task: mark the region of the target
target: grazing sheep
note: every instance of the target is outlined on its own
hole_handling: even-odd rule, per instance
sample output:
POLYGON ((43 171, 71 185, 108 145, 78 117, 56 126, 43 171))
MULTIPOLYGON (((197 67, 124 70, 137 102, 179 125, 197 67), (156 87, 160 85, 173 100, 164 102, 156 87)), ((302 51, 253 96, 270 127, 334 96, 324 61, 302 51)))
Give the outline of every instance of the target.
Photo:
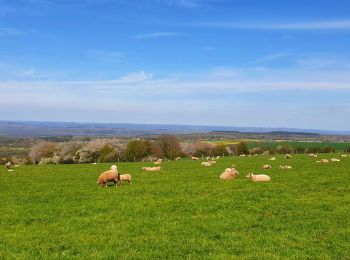
POLYGON ((272 166, 270 165, 263 165, 262 168, 263 169, 267 170, 272 168, 272 166))
POLYGON ((210 159, 210 157, 206 157, 206 160, 209 161, 210 159))
POLYGON ((310 157, 314 157, 315 154, 311 153, 309 155, 310 157))
POLYGON ((276 159, 276 157, 273 157, 268 160, 272 161, 275 161, 276 159))
POLYGON ((271 181, 271 177, 267 175, 262 174, 256 175, 252 173, 249 173, 246 177, 251 179, 254 182, 267 182, 271 181))
POLYGON ((217 156, 216 159, 217 160, 221 158, 220 156, 217 156))
POLYGON ((331 158, 330 161, 335 162, 340 162, 340 159, 336 158, 331 158))
POLYGON ((220 174, 220 179, 223 180, 230 180, 234 179, 239 175, 238 171, 234 168, 226 168, 224 172, 220 174))
POLYGON ((245 157, 246 155, 245 154, 241 154, 240 157, 245 157))
POLYGON ((119 177, 118 170, 117 172, 117 168, 114 164, 111 168, 111 170, 106 171, 102 173, 101 174, 98 179, 96 183, 102 187, 104 186, 106 187, 108 182, 113 182, 117 187, 118 182, 120 182, 119 177))
POLYGON ((255 157, 259 156, 259 154, 254 154, 254 158, 255 157))
POLYGON ((213 165, 209 162, 202 162, 201 165, 208 167, 212 166, 213 165))
POLYGON ((121 174, 123 175, 119 175, 120 183, 121 185, 122 183, 122 181, 128 181, 129 184, 131 184, 131 175, 129 174, 121 174))
POLYGON ((291 159, 293 157, 289 154, 286 154, 285 157, 287 159, 291 159))
POLYGON ((198 160, 200 158, 192 156, 191 159, 194 160, 198 160))
POLYGON ((209 161, 209 163, 214 164, 218 163, 215 161, 209 161))
POLYGON ((349 156, 346 154, 343 154, 340 156, 344 158, 347 157, 349 156))
POLYGON ((157 167, 142 167, 142 170, 150 172, 160 171, 161 169, 161 167, 159 166, 157 167))
POLYGON ((178 161, 181 160, 181 157, 178 157, 174 160, 178 161))
POLYGON ((279 169, 285 170, 292 169, 292 167, 287 165, 281 165, 280 164, 279 169))

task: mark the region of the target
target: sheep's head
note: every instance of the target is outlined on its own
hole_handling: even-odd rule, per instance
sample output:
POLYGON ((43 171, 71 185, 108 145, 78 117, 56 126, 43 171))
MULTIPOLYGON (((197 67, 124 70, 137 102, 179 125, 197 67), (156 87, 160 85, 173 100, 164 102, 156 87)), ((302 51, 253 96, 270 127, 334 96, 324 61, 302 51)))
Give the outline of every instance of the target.
POLYGON ((249 173, 245 176, 248 178, 251 178, 254 174, 253 173, 249 173))

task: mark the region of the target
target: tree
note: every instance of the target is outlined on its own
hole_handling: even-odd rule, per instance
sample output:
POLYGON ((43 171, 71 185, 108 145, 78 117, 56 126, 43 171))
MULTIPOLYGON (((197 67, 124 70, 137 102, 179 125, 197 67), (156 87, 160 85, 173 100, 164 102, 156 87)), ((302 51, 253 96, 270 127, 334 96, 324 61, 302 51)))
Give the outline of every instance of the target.
POLYGON ((249 150, 246 142, 239 142, 236 146, 235 150, 235 154, 238 155, 245 154, 249 154, 249 150))
POLYGON ((134 159, 139 160, 151 154, 151 146, 149 141, 147 140, 131 140, 127 145, 127 147, 125 151, 124 152, 124 159, 128 161, 133 161, 134 159))
POLYGON ((162 134, 164 135, 159 136, 158 141, 164 155, 166 157, 170 159, 174 159, 180 155, 181 155, 181 150, 179 141, 176 136, 166 134, 162 134))
POLYGON ((225 145, 216 145, 212 150, 212 154, 216 156, 227 155, 228 155, 228 152, 225 145))
POLYGON ((47 142, 41 142, 35 145, 30 148, 29 156, 33 164, 35 164, 39 162, 42 158, 48 158, 53 157, 54 154, 57 149, 57 145, 55 143, 47 142))
POLYGON ((298 154, 301 154, 305 152, 305 148, 301 147, 302 146, 298 146, 295 148, 295 152, 298 154))
POLYGON ((325 153, 334 153, 336 151, 334 147, 330 146, 325 146, 324 148, 323 146, 322 152, 325 153))

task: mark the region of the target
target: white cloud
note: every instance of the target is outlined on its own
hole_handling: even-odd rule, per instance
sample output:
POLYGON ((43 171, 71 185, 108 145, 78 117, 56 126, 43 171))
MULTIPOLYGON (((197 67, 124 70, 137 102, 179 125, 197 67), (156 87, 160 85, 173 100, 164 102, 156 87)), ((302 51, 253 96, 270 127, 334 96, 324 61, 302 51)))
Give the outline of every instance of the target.
POLYGON ((153 76, 153 74, 150 74, 143 71, 141 71, 139 72, 133 73, 126 75, 123 76, 118 79, 117 82, 125 84, 126 83, 138 83, 147 81, 152 80, 153 76))
POLYGON ((181 35, 180 33, 172 32, 152 32, 154 33, 142 34, 136 35, 132 38, 135 39, 150 39, 155 38, 172 37, 181 35))

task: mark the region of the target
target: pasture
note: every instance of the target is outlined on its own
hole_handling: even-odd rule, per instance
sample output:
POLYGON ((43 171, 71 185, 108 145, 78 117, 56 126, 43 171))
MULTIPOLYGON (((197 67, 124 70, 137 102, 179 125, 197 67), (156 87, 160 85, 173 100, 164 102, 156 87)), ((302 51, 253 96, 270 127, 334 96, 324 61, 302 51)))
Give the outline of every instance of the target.
POLYGON ((350 157, 342 158, 340 163, 316 164, 316 160, 340 155, 321 154, 318 158, 310 158, 306 155, 296 155, 289 161, 278 155, 276 161, 269 161, 267 156, 241 158, 237 157, 224 157, 211 167, 200 166, 201 161, 182 160, 163 163, 162 172, 142 172, 141 166, 152 166, 152 163, 118 163, 118 172, 132 174, 132 184, 115 187, 100 188, 95 184, 99 174, 112 164, 22 166, 9 173, 2 166, 0 173, 0 259, 119 259, 123 258, 142 259, 238 259, 281 259, 285 258, 304 259, 350 259, 350 157), (234 163, 241 174, 235 181, 219 181, 219 174, 234 163), (272 181, 267 183, 253 183, 244 176, 249 172, 271 175, 272 181), (293 170, 278 170, 280 164, 292 165, 293 170), (272 170, 261 170, 263 164, 272 164, 272 170))

